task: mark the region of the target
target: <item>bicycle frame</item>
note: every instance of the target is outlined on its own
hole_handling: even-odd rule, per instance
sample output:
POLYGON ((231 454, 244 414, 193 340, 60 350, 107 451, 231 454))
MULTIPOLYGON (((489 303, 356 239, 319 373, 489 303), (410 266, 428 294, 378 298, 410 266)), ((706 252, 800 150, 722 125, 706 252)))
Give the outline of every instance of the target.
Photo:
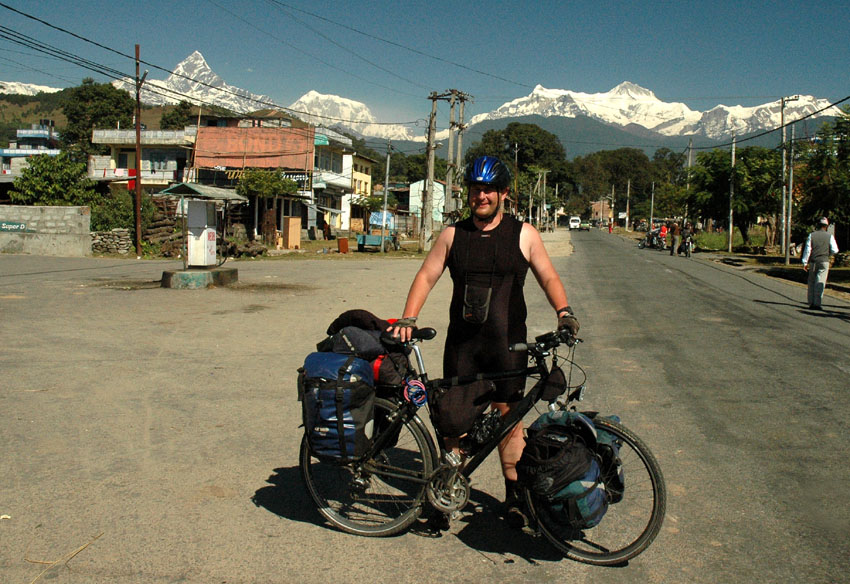
MULTIPOLYGON (((526 377, 537 374, 544 378, 551 372, 545 358, 551 355, 548 350, 531 352, 536 364, 520 369, 490 373, 481 373, 473 375, 428 380, 419 345, 413 344, 412 349, 420 374, 420 378, 429 390, 429 398, 437 391, 447 389, 454 386, 481 380, 499 381, 520 376, 526 377)), ((507 415, 503 417, 501 431, 477 448, 473 455, 465 459, 460 472, 468 478, 505 438, 541 398, 544 387, 541 383, 539 387, 535 387, 512 407, 507 415)), ((438 429, 434 428, 441 454, 446 451, 445 442, 438 429)))
MULTIPOLYGON (((436 459, 445 462, 447 451, 444 438, 435 426, 433 434, 429 431, 418 415, 418 407, 409 401, 401 401, 398 409, 392 412, 388 425, 374 438, 371 446, 354 467, 389 477, 400 478, 420 484, 427 484, 435 474, 441 471, 444 465, 438 465, 430 476, 420 477, 398 473, 392 470, 376 466, 373 457, 382 450, 404 423, 412 422, 418 425, 431 442, 429 446, 436 459), (439 452, 432 442, 435 436, 439 452)), ((415 342, 410 345, 419 373, 419 378, 427 388, 429 399, 437 392, 458 385, 480 380, 497 381, 521 376, 540 375, 542 379, 549 374, 550 369, 546 360, 551 354, 550 347, 540 346, 540 338, 551 340, 556 338, 557 333, 549 333, 537 339, 535 345, 518 344, 514 346, 518 349, 528 349, 535 363, 524 368, 507 371, 429 380, 420 348, 415 342)), ((505 438, 540 399, 545 386, 541 384, 519 400, 506 416, 502 417, 502 428, 499 432, 477 448, 473 455, 465 459, 458 471, 468 478, 505 438)))

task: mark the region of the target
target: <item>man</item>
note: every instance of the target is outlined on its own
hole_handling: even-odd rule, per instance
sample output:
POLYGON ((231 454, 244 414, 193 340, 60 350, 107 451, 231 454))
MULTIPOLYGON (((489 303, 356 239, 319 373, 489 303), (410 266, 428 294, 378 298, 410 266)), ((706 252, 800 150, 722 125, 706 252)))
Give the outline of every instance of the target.
POLYGON ((830 256, 836 254, 839 250, 834 236, 827 231, 829 224, 827 217, 819 219, 818 229, 810 233, 805 243, 801 259, 804 268, 808 273, 808 299, 809 309, 816 310, 823 310, 821 306, 829 269, 830 256), (814 265, 811 270, 809 266, 810 261, 814 265))
POLYGON ((672 242, 670 250, 670 255, 673 256, 674 254, 679 255, 679 249, 681 242, 681 229, 678 223, 674 221, 671 228, 672 242))
MULTIPOLYGON (((528 359, 524 352, 508 352, 509 344, 526 341, 526 306, 523 294, 525 276, 529 267, 557 315, 559 327, 577 333, 579 325, 568 304, 565 289, 549 258, 538 231, 532 226, 504 213, 503 204, 508 194, 511 176, 506 166, 496 157, 482 156, 468 166, 465 175, 471 217, 443 230, 416 275, 409 291, 402 318, 390 330, 403 341, 408 340, 417 317, 429 293, 448 266, 453 283, 453 293, 450 308, 450 322, 445 345, 443 369, 443 377, 461 376, 487 371, 506 371, 525 367, 528 359)), ((526 524, 517 487, 516 463, 520 458, 524 445, 523 428, 520 422, 500 445, 499 451, 506 488, 506 517, 511 524, 520 527, 526 524)), ((505 416, 521 398, 526 383, 523 376, 496 383, 492 406, 505 416)), ((446 448, 459 450, 459 436, 446 436, 446 448)), ((471 402, 460 407, 475 407, 471 402)))

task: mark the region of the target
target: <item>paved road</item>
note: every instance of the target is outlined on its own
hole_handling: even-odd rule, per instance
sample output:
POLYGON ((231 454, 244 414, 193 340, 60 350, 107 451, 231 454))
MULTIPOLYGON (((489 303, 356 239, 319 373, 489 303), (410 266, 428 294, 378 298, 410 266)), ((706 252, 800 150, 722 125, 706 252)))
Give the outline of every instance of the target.
MULTIPOLYGON (((297 470, 300 412, 295 399, 295 370, 338 311, 363 307, 384 316, 398 314, 418 261, 368 258, 238 262, 240 286, 198 291, 160 289, 156 284, 163 270, 180 267, 177 263, 0 256, 0 372, 0 444, 0 582, 31 582, 52 561, 60 562, 41 577, 61 582, 418 582, 424 577, 445 582, 535 582, 566 581, 623 582, 832 581, 847 570, 847 405, 839 394, 846 387, 849 304, 831 299, 823 315, 802 310, 805 289, 697 259, 671 258, 598 231, 569 234, 563 231, 545 236, 584 327, 579 360, 589 374, 588 408, 616 412, 653 447, 665 471, 670 491, 670 512, 657 544, 625 568, 602 569, 560 560, 546 543, 509 531, 494 515, 502 490, 497 460, 490 460, 475 473, 472 511, 439 540, 409 534, 387 539, 356 538, 324 527, 300 484, 297 470)), ((420 319, 444 332, 449 285, 446 277, 433 292, 420 319)), ((547 330, 553 317, 534 281, 528 278, 531 334, 547 330)), ((439 369, 440 342, 426 349, 426 358, 439 369)))

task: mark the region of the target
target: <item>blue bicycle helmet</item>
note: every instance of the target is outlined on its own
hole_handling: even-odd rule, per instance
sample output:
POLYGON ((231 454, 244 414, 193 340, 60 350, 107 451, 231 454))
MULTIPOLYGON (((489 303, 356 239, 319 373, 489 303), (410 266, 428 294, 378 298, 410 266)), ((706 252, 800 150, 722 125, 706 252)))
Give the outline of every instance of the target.
POLYGON ((508 168, 498 158, 491 156, 482 156, 475 159, 471 164, 467 165, 464 179, 466 184, 482 184, 491 185, 501 192, 510 186, 511 180, 511 174, 508 168))

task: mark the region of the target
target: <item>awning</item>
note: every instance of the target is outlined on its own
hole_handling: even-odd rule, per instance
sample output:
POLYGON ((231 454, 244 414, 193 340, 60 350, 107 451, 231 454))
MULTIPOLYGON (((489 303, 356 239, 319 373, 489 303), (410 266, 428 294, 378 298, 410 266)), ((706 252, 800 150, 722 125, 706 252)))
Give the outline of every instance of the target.
POLYGON ((342 211, 338 209, 329 208, 325 207, 317 206, 318 209, 332 214, 342 214, 342 211))
POLYGON ((247 202, 248 198, 238 194, 232 189, 227 189, 194 183, 184 183, 186 182, 172 185, 156 194, 159 195, 184 196, 199 199, 217 200, 235 202, 247 202))

